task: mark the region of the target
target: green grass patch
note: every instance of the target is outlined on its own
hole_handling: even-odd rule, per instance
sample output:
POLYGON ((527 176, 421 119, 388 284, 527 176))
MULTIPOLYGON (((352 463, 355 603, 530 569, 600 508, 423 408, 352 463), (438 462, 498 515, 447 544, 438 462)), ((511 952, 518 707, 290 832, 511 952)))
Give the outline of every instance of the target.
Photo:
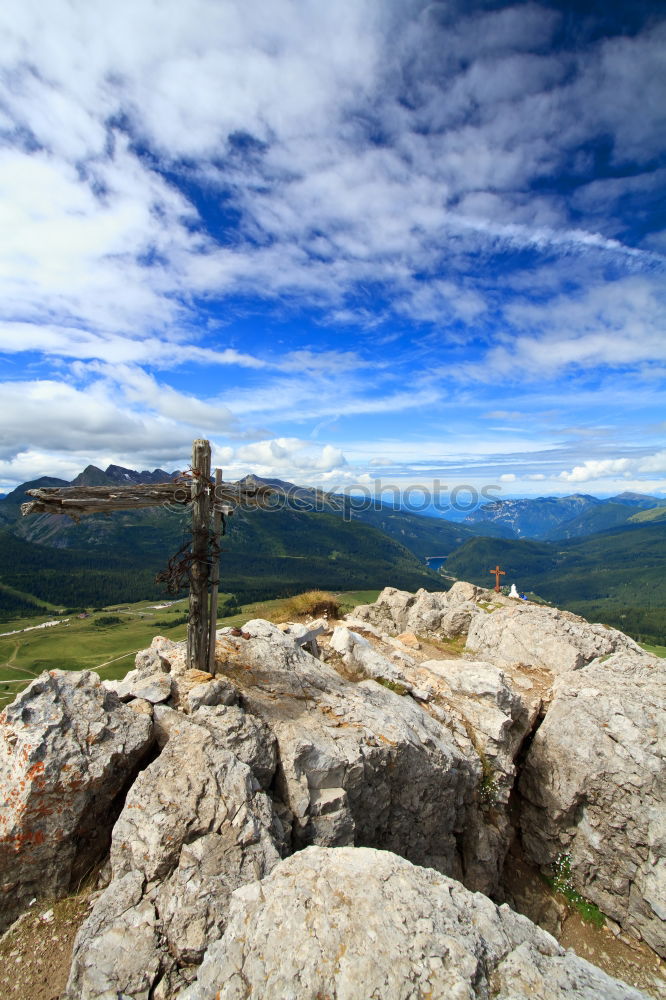
POLYGON ((381 685, 399 695, 402 696, 406 695, 408 692, 406 687, 398 682, 393 681, 387 678, 381 677, 375 677, 376 682, 381 685))
POLYGON ((649 653, 660 658, 666 658, 666 646, 660 645, 654 645, 641 643, 642 648, 649 653))
POLYGON ((449 639, 441 639, 428 635, 424 635, 418 634, 417 638, 420 642, 428 644, 445 653, 453 657, 457 658, 461 657, 465 649, 467 639, 466 635, 459 636, 449 639))
POLYGON ((350 614, 357 606, 375 603, 381 592, 380 590, 357 590, 336 594, 339 600, 340 610, 340 615, 350 614))
POLYGON ((602 927, 605 923, 606 918, 602 911, 593 903, 580 894, 573 884, 571 869, 571 858, 569 854, 560 853, 551 867, 551 873, 543 877, 553 891, 565 897, 570 905, 578 912, 582 919, 598 928, 602 927))
MULTIPOLYGON (((81 618, 76 615, 51 615, 45 612, 30 618, 19 618, 1 624, 0 632, 16 632, 12 635, 0 636, 0 710, 10 703, 22 689, 43 671, 52 669, 75 670, 93 669, 104 679, 121 679, 133 666, 136 652, 147 647, 156 635, 167 633, 169 638, 175 641, 185 640, 187 630, 187 600, 180 600, 167 607, 160 607, 145 601, 132 604, 113 605, 99 610, 106 613, 81 618), (49 620, 58 621, 56 626, 23 631, 49 620), (114 618, 114 623, 98 624, 108 618, 114 618)), ((219 594, 218 607, 218 628, 243 625, 251 618, 263 618, 273 621, 284 621, 287 609, 295 599, 280 598, 247 604, 230 616, 227 609, 237 606, 233 594, 219 594)), ((356 591, 333 596, 342 607, 375 600, 379 591, 356 591)), ((297 604, 302 615, 310 612, 317 604, 311 596, 297 604)))

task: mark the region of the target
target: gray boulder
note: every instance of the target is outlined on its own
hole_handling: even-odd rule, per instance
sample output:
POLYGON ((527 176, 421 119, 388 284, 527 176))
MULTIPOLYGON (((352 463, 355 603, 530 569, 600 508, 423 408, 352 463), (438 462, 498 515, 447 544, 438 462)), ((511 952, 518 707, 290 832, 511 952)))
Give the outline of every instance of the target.
POLYGON ((514 679, 490 663, 457 659, 445 660, 428 660, 420 664, 420 674, 428 675, 427 687, 433 700, 433 706, 445 706, 449 715, 459 718, 470 745, 470 751, 478 756, 481 772, 477 795, 478 809, 468 811, 465 835, 461 840, 464 882, 468 888, 493 895, 499 885, 504 861, 514 833, 508 812, 508 806, 516 775, 515 761, 522 744, 535 722, 541 703, 539 698, 527 698, 515 688, 514 679))
POLYGON ((515 775, 514 760, 523 740, 535 721, 539 703, 528 705, 523 697, 513 686, 509 677, 499 668, 487 662, 454 659, 425 661, 420 665, 422 670, 427 670, 439 680, 451 703, 462 714, 466 729, 487 765, 487 775, 494 785, 492 801, 507 804, 515 775))
POLYGON ((393 684, 395 688, 404 692, 412 690, 412 686, 406 679, 403 672, 398 667, 372 645, 368 639, 344 626, 337 626, 334 631, 330 641, 330 648, 340 655, 345 665, 363 677, 393 684))
POLYGON ((352 617, 356 620, 366 622, 376 627, 384 634, 395 635, 406 630, 408 613, 415 600, 415 595, 409 592, 401 591, 391 587, 385 587, 373 604, 357 606, 352 613, 352 617))
POLYGON ((553 608, 512 603, 510 607, 500 608, 493 613, 476 616, 471 623, 465 649, 481 659, 488 659, 500 666, 524 665, 545 668, 555 674, 578 669, 595 658, 623 650, 646 657, 646 653, 629 637, 618 631, 599 624, 591 624, 576 615, 553 608))
POLYGON ((663 758, 666 733, 663 708, 666 691, 666 662, 644 655, 620 651, 555 680, 553 701, 534 739, 519 784, 522 802, 520 823, 523 843, 529 859, 540 865, 555 865, 565 880, 569 875, 575 889, 625 928, 643 938, 656 951, 666 956, 666 777, 663 758))
POLYGON ((3 790, 3 807, 0 813, 0 884, 3 902, 0 912, 0 931, 12 923, 32 898, 42 899, 65 894, 92 868, 107 845, 113 819, 114 801, 136 771, 154 741, 151 717, 128 708, 103 686, 95 673, 52 670, 35 679, 0 716, 0 786, 3 790))
POLYGON ((333 850, 311 847, 280 863, 270 876, 233 893, 225 937, 210 946, 194 985, 179 995, 179 1000, 246 1000, 249 995, 277 1000, 311 1000, 315 998, 405 1000, 426 996, 434 1000, 469 1000, 492 997, 501 1000, 560 1000, 564 996, 581 1000, 640 1000, 644 995, 608 975, 559 946, 553 937, 524 918, 432 870, 416 867, 393 854, 365 849, 344 848, 333 850))
POLYGON ((248 765, 263 789, 268 789, 274 777, 277 765, 277 741, 271 730, 261 719, 246 712, 238 706, 202 706, 190 716, 198 724, 207 728, 241 761, 248 765))
POLYGON ((104 685, 107 690, 116 694, 121 701, 127 702, 133 699, 141 699, 155 705, 166 701, 172 696, 172 679, 168 673, 162 672, 144 676, 139 674, 136 670, 128 673, 124 679, 115 681, 103 681, 104 685))
POLYGON ((217 647, 217 669, 241 689, 242 702, 250 713, 263 719, 275 735, 279 748, 274 794, 284 803, 283 819, 290 824, 292 850, 314 843, 329 846, 360 844, 389 849, 452 874, 461 872, 457 837, 465 827, 466 810, 475 797, 482 773, 477 754, 460 750, 450 731, 423 711, 412 698, 402 696, 373 681, 349 682, 328 665, 295 646, 292 640, 269 622, 256 619, 245 624, 243 635, 221 634, 217 647))
POLYGON ((261 790, 249 767, 236 758, 213 727, 202 726, 182 715, 165 709, 172 717, 168 740, 160 756, 141 773, 130 790, 112 836, 111 857, 112 880, 80 930, 75 945, 66 995, 74 1000, 96 1000, 100 997, 152 997, 159 982, 164 996, 171 996, 176 985, 190 979, 209 942, 224 932, 230 893, 237 887, 266 875, 278 861, 282 832, 271 803, 261 790))
POLYGON ((502 603, 504 599, 492 592, 459 580, 446 592, 429 592, 422 589, 413 594, 388 587, 383 590, 374 604, 358 606, 351 615, 353 622, 364 622, 394 637, 405 631, 425 635, 430 634, 442 638, 452 638, 467 632, 474 617, 483 612, 479 604, 485 602, 502 603))

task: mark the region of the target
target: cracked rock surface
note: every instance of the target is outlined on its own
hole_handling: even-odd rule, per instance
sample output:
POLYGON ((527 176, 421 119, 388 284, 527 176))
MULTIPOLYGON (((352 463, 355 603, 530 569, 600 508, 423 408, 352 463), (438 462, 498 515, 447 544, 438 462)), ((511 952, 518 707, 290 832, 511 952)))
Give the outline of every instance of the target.
POLYGON ((577 889, 610 917, 639 936, 661 955, 666 955, 666 772, 664 765, 666 676, 662 661, 628 652, 618 652, 555 680, 553 701, 533 743, 519 784, 522 797, 521 834, 528 858, 541 865, 551 864, 564 855, 577 889))
POLYGON ((153 743, 151 717, 132 711, 102 685, 98 676, 90 671, 76 673, 54 669, 37 677, 0 715, 0 885, 1 891, 0 932, 18 917, 30 900, 63 895, 86 874, 108 844, 113 802, 153 743))
POLYGON ((0 887, 11 904, 0 911, 10 921, 41 893, 61 895, 110 841, 104 884, 76 940, 66 999, 76 1000, 194 1000, 253 996, 389 1000, 415 997, 633 997, 639 995, 563 950, 533 924, 479 894, 496 894, 515 855, 545 872, 564 858, 574 889, 614 919, 616 928, 663 953, 666 900, 663 755, 666 666, 618 632, 553 609, 514 601, 461 582, 444 594, 409 594, 386 587, 375 604, 357 608, 344 622, 275 625, 258 619, 218 632, 215 664, 206 672, 187 667, 185 644, 157 637, 124 681, 102 684, 94 673, 44 673, 1 716, 0 775, 8 792, 0 828, 0 887), (318 643, 307 650, 296 642, 316 624, 318 643))
POLYGON ((311 847, 281 862, 263 882, 249 885, 233 893, 225 936, 210 946, 198 974, 197 982, 178 996, 178 1000, 241 1000, 252 996, 283 1000, 303 1000, 333 996, 340 1000, 376 997, 385 1000, 411 1000, 420 996, 438 1000, 559 1000, 563 997, 585 1000, 638 1000, 645 996, 560 947, 554 938, 508 908, 495 906, 490 900, 431 869, 419 868, 390 853, 361 848, 326 849, 311 847))
POLYGON ((224 929, 230 893, 241 884, 263 877, 278 862, 282 831, 271 804, 248 767, 228 749, 223 733, 217 736, 214 726, 204 727, 173 711, 167 742, 159 757, 141 773, 130 790, 123 810, 113 830, 111 850, 112 882, 96 902, 76 941, 67 994, 73 1000, 92 1000, 121 995, 143 1000, 161 980, 170 997, 176 985, 185 982, 207 947, 224 929))

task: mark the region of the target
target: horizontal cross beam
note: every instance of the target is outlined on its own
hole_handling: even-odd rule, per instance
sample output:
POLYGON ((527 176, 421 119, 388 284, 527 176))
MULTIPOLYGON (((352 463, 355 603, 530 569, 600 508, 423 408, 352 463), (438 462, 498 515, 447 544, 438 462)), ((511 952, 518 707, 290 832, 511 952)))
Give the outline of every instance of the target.
MULTIPOLYGON (((66 514, 76 520, 85 515, 160 506, 176 505, 187 506, 194 498, 190 482, 173 482, 169 483, 111 487, 106 486, 48 487, 26 491, 34 500, 21 505, 21 513, 25 516, 38 513, 66 514)), ((259 484, 255 485, 226 484, 216 485, 211 482, 209 486, 211 500, 214 506, 225 506, 233 508, 242 505, 249 508, 266 507, 270 505, 270 497, 275 492, 271 487, 259 484)))

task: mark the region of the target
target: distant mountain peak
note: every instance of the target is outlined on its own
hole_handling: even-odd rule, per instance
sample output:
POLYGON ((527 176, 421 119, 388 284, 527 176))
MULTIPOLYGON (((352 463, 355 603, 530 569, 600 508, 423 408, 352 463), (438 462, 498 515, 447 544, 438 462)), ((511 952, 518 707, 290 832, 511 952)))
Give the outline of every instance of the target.
POLYGON ((174 478, 178 473, 170 473, 160 469, 138 471, 111 464, 104 471, 93 465, 89 465, 72 481, 71 485, 76 486, 134 485, 148 483, 158 483, 167 482, 174 478))
POLYGON ((131 484, 167 482, 177 476, 178 472, 170 473, 159 468, 152 471, 146 470, 138 471, 114 465, 109 465, 105 471, 105 475, 116 484, 131 484))
POLYGON ((541 540, 582 536, 615 527, 628 520, 633 511, 660 506, 663 502, 656 498, 630 492, 626 492, 617 496, 604 500, 588 494, 578 493, 565 496, 553 496, 533 498, 499 499, 472 512, 464 519, 464 523, 474 526, 474 530, 490 535, 541 540))

